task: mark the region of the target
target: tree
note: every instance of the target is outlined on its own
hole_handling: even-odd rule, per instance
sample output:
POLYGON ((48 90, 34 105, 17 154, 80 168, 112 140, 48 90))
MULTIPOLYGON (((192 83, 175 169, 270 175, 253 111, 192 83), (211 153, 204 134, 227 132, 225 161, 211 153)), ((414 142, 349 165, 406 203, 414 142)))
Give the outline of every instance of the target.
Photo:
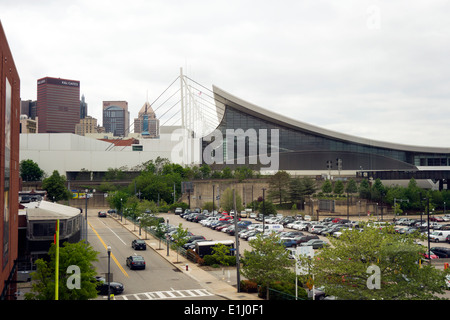
POLYGON ((183 229, 182 224, 180 223, 177 228, 175 233, 173 235, 174 240, 173 245, 177 250, 177 262, 178 260, 178 248, 182 247, 183 245, 187 243, 188 239, 187 237, 188 235, 188 231, 187 229, 183 229))
POLYGON ((366 180, 368 179, 363 179, 360 184, 359 189, 359 194, 360 198, 365 199, 371 199, 371 188, 369 182, 366 180))
POLYGON ((42 184, 42 188, 47 191, 47 197, 53 201, 66 200, 73 195, 66 187, 65 184, 65 177, 60 175, 58 171, 54 170, 51 176, 43 180, 42 184))
POLYGON ((371 199, 374 201, 382 201, 383 199, 386 194, 386 190, 384 186, 379 178, 377 178, 374 183, 371 189, 371 199))
POLYGON ((341 180, 337 180, 334 185, 334 190, 332 191, 336 194, 341 195, 344 191, 344 185, 342 181, 341 180))
MULTIPOLYGON (((95 279, 96 271, 93 262, 98 260, 97 258, 98 252, 94 251, 91 245, 84 242, 72 243, 65 242, 59 250, 59 284, 58 288, 59 296, 59 300, 85 300, 95 298, 97 295, 96 283, 95 279), (69 267, 79 268, 79 278, 75 278, 75 273, 70 271, 69 267)), ((30 292, 25 294, 25 299, 30 300, 55 300, 55 277, 56 255, 56 245, 52 244, 48 252, 49 260, 41 259, 36 260, 37 269, 32 274, 32 288, 30 292)))
MULTIPOLYGON (((220 205, 225 211, 230 212, 230 211, 235 209, 234 207, 233 194, 233 189, 229 188, 227 188, 221 195, 220 201, 220 205)), ((243 210, 242 200, 240 195, 236 192, 235 192, 236 211, 239 212, 243 210)))
POLYGON ((115 208, 118 212, 119 214, 123 214, 123 211, 130 195, 126 192, 122 190, 116 192, 110 193, 108 194, 107 201, 111 208, 115 208))
POLYGON ((358 188, 355 180, 354 179, 350 179, 347 184, 345 190, 346 193, 356 193, 358 190, 358 188))
POLYGON ((327 179, 323 184, 321 189, 323 193, 328 194, 326 193, 331 193, 332 191, 332 186, 331 181, 327 179))
POLYGON ((279 171, 270 177, 269 182, 269 187, 268 194, 269 198, 273 201, 277 200, 281 204, 287 200, 289 194, 289 190, 290 174, 285 171, 279 171))
POLYGON ((299 203, 304 201, 305 197, 306 197, 315 193, 316 189, 315 182, 310 178, 304 177, 306 178, 296 178, 290 179, 289 186, 289 197, 291 202, 294 203, 299 203))
POLYGON ((28 159, 26 160, 22 160, 20 163, 20 177, 21 177, 23 181, 40 181, 44 174, 43 170, 39 168, 38 164, 33 161, 33 160, 28 159))
POLYGON ((246 278, 264 286, 267 288, 267 298, 268 294, 269 286, 277 281, 281 281, 287 278, 291 272, 290 269, 293 265, 293 263, 290 259, 287 251, 280 240, 279 236, 274 233, 267 237, 263 237, 259 234, 255 239, 250 241, 249 243, 253 250, 251 251, 246 250, 244 253, 244 262, 241 271, 246 278))
POLYGON ((266 201, 261 201, 259 204, 258 210, 265 215, 275 215, 277 214, 277 210, 275 206, 271 201, 265 200, 266 201))
POLYGON ((443 285, 446 273, 430 265, 419 265, 418 262, 427 248, 415 243, 416 238, 421 236, 418 234, 406 235, 395 232, 392 226, 381 228, 365 226, 362 232, 356 229, 344 231, 339 238, 330 238, 331 245, 324 248, 311 260, 301 258, 302 263, 309 266, 315 280, 315 287, 321 286, 327 294, 346 300, 367 299, 367 300, 378 299, 390 300, 439 299, 436 295, 444 292, 443 285))

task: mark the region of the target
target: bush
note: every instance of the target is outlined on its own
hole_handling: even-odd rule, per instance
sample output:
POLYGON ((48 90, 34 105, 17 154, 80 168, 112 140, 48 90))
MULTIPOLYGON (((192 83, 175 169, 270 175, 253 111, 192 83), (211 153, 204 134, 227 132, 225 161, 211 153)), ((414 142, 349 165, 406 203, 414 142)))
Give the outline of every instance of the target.
POLYGON ((258 291, 258 286, 256 282, 249 280, 241 280, 240 284, 240 288, 241 292, 253 293, 257 293, 258 291))

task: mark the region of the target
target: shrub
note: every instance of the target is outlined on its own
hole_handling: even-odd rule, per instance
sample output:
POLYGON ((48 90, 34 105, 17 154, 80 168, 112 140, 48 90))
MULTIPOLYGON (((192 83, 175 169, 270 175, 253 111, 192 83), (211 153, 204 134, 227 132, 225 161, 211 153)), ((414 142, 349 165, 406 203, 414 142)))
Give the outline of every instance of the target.
POLYGON ((256 282, 249 280, 241 280, 240 284, 240 288, 242 292, 253 293, 257 293, 258 289, 258 286, 256 282))

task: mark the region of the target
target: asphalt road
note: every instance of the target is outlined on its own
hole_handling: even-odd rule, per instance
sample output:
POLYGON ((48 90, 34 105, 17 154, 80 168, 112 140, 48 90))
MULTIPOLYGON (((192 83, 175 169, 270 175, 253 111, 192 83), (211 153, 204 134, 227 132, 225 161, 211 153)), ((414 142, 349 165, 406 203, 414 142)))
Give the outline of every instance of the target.
MULTIPOLYGON (((222 299, 208 292, 195 280, 181 272, 157 253, 149 248, 137 251, 131 247, 131 241, 137 237, 124 228, 113 219, 108 217, 104 218, 97 217, 97 210, 91 208, 88 212, 88 221, 89 225, 88 240, 95 250, 99 251, 98 262, 95 263, 99 275, 105 276, 108 271, 108 257, 106 247, 111 246, 110 270, 112 274, 112 281, 117 281, 123 283, 125 288, 124 292, 115 299, 141 300, 172 299, 187 299, 191 300, 202 299, 213 299, 215 300, 222 299), (142 255, 146 262, 146 270, 130 270, 126 265, 126 257, 135 254, 142 255)), ((158 248, 156 241, 150 244, 158 248)), ((107 298, 99 296, 99 300, 107 298)))

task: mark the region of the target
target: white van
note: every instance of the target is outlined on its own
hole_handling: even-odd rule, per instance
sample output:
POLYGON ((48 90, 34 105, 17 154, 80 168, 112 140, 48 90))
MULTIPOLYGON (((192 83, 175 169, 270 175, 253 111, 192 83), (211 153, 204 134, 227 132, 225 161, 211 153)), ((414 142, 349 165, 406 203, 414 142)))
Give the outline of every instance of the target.
POLYGON ((435 231, 430 234, 430 241, 440 242, 441 241, 445 242, 447 237, 450 233, 450 230, 445 230, 441 231, 435 231))
POLYGON ((264 233, 275 232, 280 232, 284 231, 284 229, 283 225, 279 224, 266 224, 264 227, 264 233))

